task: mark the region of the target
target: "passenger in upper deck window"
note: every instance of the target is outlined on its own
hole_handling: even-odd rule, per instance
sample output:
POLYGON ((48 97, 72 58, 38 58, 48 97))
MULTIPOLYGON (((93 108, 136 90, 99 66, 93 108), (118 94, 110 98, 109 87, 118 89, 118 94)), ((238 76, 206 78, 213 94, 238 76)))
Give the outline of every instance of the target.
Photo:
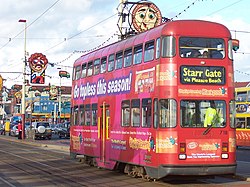
POLYGON ((204 51, 202 57, 203 58, 209 58, 209 54, 208 51, 204 51))
POLYGON ((201 53, 197 50, 193 51, 192 51, 190 55, 191 59, 193 56, 195 58, 199 58, 201 55, 201 53))

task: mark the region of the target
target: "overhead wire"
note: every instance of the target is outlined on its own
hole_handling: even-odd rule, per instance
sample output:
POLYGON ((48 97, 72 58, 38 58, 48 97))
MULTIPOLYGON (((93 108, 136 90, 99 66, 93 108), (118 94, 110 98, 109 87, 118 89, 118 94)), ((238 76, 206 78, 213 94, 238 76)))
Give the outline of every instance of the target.
POLYGON ((8 42, 3 45, 0 49, 0 50, 8 45, 12 40, 17 38, 20 34, 22 34, 25 30, 26 29, 30 27, 32 25, 46 13, 60 1, 62 0, 58 0, 55 2, 41 14, 33 21, 29 24, 28 23, 27 27, 22 30, 17 34, 13 37, 11 38, 9 38, 8 42))
POLYGON ((44 51, 45 52, 46 52, 60 45, 65 42, 70 40, 83 33, 84 32, 85 32, 102 23, 113 17, 117 15, 117 13, 114 14, 95 24, 86 29, 79 32, 67 38, 64 38, 64 40, 60 42, 53 46, 52 46, 44 51))

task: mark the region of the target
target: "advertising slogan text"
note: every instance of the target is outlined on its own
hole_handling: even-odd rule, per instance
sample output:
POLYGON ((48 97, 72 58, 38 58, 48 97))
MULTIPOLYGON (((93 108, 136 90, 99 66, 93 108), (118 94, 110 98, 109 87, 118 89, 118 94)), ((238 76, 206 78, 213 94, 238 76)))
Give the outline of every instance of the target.
POLYGON ((131 72, 127 75, 129 76, 119 77, 109 80, 108 81, 102 78, 101 78, 96 82, 88 82, 85 84, 79 85, 75 85, 74 90, 74 99, 76 99, 80 98, 84 100, 87 98, 89 98, 97 96, 103 96, 107 94, 115 94, 126 93, 130 92, 131 88, 132 77, 132 73, 131 72))

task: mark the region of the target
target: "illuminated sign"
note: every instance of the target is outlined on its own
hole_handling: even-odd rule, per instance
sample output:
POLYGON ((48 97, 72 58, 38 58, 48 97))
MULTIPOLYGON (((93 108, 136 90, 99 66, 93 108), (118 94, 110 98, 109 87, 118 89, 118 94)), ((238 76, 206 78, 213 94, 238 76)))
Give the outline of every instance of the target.
POLYGON ((133 10, 132 15, 132 24, 137 31, 139 32, 143 32, 155 27, 156 26, 160 25, 162 22, 162 17, 161 13, 159 9, 155 4, 151 3, 140 3, 142 4, 137 4, 133 10))
POLYGON ((45 71, 47 67, 48 63, 46 56, 41 53, 35 53, 31 55, 31 56, 28 60, 31 71, 31 83, 40 84, 44 84, 45 82, 45 71))
POLYGON ((224 85, 225 83, 225 69, 224 67, 204 66, 181 66, 180 71, 180 75, 181 83, 184 84, 201 84, 220 85, 224 85))

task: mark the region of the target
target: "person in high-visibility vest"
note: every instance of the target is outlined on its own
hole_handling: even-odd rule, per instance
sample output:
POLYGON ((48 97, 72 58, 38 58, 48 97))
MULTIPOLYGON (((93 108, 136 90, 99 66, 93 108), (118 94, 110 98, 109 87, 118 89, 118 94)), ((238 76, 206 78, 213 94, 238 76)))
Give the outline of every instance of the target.
POLYGON ((217 114, 216 107, 214 102, 213 100, 210 104, 210 106, 207 110, 205 115, 204 126, 205 127, 213 125, 216 125, 214 124, 213 124, 215 120, 216 116, 217 118, 217 114))

